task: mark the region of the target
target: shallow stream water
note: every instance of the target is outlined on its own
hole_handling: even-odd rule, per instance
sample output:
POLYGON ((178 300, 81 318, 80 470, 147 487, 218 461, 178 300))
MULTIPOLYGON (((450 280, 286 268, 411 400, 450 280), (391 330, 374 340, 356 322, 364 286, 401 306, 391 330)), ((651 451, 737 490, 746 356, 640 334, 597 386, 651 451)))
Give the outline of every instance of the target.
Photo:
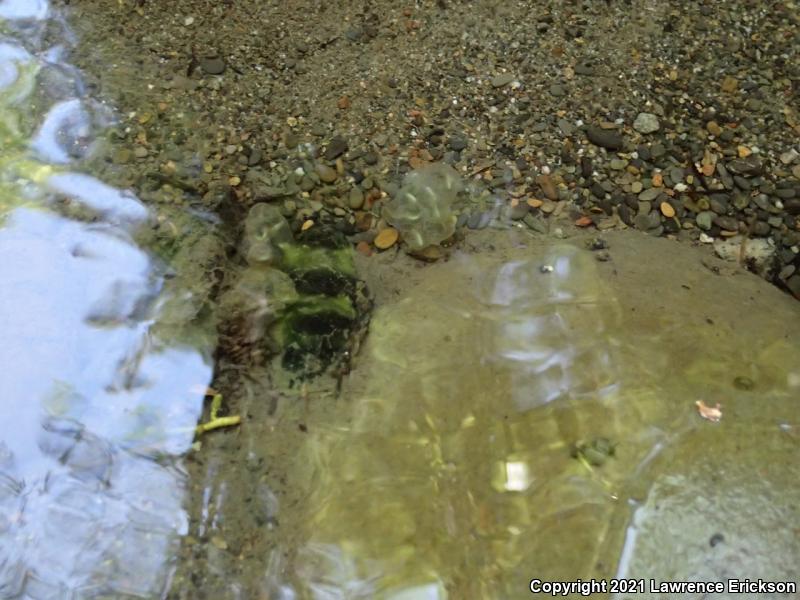
POLYGON ((73 165, 91 153, 96 134, 113 119, 113 111, 86 96, 79 73, 62 59, 71 39, 69 29, 44 1, 0 1, 0 212, 0 365, 0 396, 4 407, 0 430, 0 598, 159 597, 167 587, 179 536, 188 530, 183 504, 186 477, 179 459, 192 443, 211 369, 209 347, 177 345, 153 332, 165 298, 164 267, 133 241, 133 232, 150 218, 148 210, 129 192, 114 189, 89 175, 73 171, 73 165))
MULTIPOLYGON (((724 278, 693 248, 628 232, 608 234, 611 261, 601 263, 582 238, 550 242, 512 229, 477 233, 448 261, 428 266, 391 251, 359 266, 377 300, 367 340, 338 394, 281 387, 260 370, 240 374, 242 426, 192 446, 213 368, 214 332, 203 326, 192 298, 199 288, 180 286, 187 263, 167 262, 136 242, 136 233, 160 216, 126 190, 118 190, 81 171, 115 110, 87 96, 80 74, 63 59, 73 39, 69 28, 44 0, 0 0, 0 398, 5 408, 0 426, 0 598, 383 598, 394 599, 527 598, 529 581, 624 577, 661 580, 800 579, 800 420, 800 323, 797 304, 744 270, 724 278), (700 400, 723 411, 720 422, 704 420, 695 407, 700 400)), ((200 231, 214 219, 185 215, 200 231)))

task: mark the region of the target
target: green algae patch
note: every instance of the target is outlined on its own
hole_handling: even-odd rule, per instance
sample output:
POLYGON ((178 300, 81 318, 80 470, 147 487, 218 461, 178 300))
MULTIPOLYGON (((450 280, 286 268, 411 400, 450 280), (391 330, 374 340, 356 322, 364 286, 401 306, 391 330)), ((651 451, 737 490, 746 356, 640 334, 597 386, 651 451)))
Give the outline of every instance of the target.
POLYGON ((331 249, 298 244, 300 245, 281 245, 282 257, 280 262, 282 269, 292 277, 301 293, 333 295, 340 293, 352 293, 356 277, 356 273, 352 250, 348 248, 331 249))
POLYGON ((336 296, 304 296, 289 304, 281 313, 278 324, 273 330, 274 337, 283 351, 282 363, 285 368, 310 374, 317 374, 324 370, 340 351, 344 348, 358 315, 350 298, 344 295, 336 296))

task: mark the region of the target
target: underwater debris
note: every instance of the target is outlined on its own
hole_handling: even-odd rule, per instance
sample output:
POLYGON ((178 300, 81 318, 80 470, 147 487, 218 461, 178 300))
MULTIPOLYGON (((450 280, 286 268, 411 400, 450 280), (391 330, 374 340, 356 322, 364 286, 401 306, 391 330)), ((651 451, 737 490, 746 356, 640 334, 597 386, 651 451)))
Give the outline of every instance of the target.
POLYGON ((712 422, 719 422, 722 416, 721 406, 719 402, 713 407, 706 405, 703 400, 697 400, 695 404, 701 417, 712 422))
POLYGON ((464 188, 464 184, 458 173, 448 165, 435 164, 410 172, 405 176, 402 187, 394 199, 383 208, 383 215, 390 224, 399 231, 408 248, 413 251, 418 251, 428 246, 438 244, 450 237, 455 232, 456 216, 451 208, 457 196, 464 188))
POLYGON ((241 417, 238 415, 234 415, 222 417, 218 416, 222 403, 222 394, 215 394, 212 399, 209 421, 199 424, 196 429, 196 433, 198 436, 209 431, 221 428, 235 426, 241 424, 241 417))

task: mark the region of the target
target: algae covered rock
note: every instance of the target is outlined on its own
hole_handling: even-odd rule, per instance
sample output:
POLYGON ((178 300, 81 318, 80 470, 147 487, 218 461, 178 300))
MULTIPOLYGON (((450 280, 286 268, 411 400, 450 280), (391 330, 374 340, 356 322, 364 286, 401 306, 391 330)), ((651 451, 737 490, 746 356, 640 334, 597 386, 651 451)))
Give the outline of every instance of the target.
POLYGON ((463 181, 455 170, 444 164, 435 164, 424 168, 410 172, 405 177, 401 188, 395 198, 384 207, 383 215, 387 221, 399 231, 410 250, 417 251, 431 245, 438 244, 451 236, 455 232, 456 216, 452 210, 452 206, 457 196, 464 188, 463 181))

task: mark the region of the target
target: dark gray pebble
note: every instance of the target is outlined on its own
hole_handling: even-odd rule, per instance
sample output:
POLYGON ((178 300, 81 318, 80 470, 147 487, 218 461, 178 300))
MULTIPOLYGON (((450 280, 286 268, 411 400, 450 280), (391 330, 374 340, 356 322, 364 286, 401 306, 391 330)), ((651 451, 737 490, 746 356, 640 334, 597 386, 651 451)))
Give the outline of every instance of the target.
POLYGON ((206 74, 217 75, 221 74, 225 71, 226 65, 224 60, 218 57, 210 57, 208 58, 200 58, 199 63, 201 68, 206 74))
POLYGON ((586 131, 587 137, 592 144, 611 150, 620 150, 623 145, 623 140, 622 136, 618 131, 602 129, 595 126, 589 126, 586 131))
POLYGON ((324 155, 325 160, 333 160, 337 158, 347 151, 348 147, 348 143, 346 139, 341 136, 335 136, 328 145, 324 155))

